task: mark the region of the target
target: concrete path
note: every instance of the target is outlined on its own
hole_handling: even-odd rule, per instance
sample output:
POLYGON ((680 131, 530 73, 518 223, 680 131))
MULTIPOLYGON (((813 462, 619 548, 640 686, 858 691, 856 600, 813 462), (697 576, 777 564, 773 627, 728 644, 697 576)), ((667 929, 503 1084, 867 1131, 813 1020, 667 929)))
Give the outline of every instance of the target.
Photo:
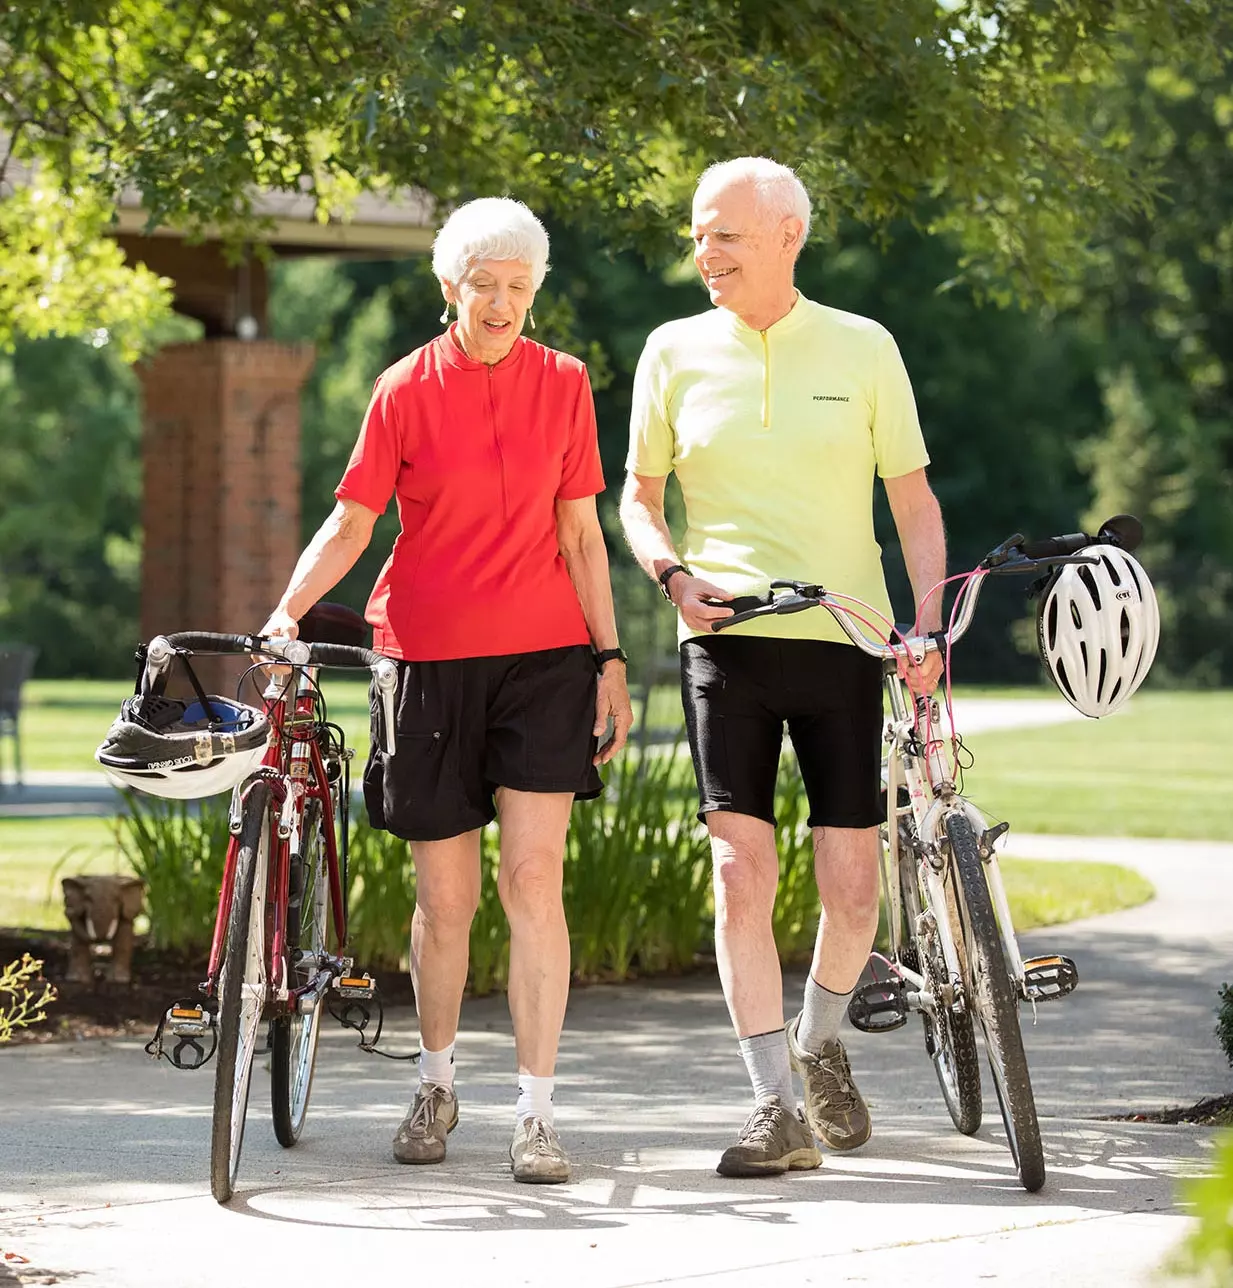
MULTIPOLYGON (((876 1118, 874 1139, 854 1155, 828 1154, 820 1171, 752 1182, 724 1181, 712 1169, 748 1110, 748 1089, 716 978, 573 991, 559 1065, 558 1121, 576 1164, 567 1187, 517 1187, 508 1173, 514 1066, 507 1010, 499 998, 466 1003, 457 1053, 463 1117, 442 1167, 399 1168, 388 1144, 413 1090, 413 1068, 356 1051, 353 1037, 331 1026, 323 1037, 309 1125, 294 1151, 280 1150, 269 1127, 268 1073, 256 1071, 238 1196, 220 1209, 207 1189, 212 1070, 189 1075, 149 1061, 136 1041, 102 1041, 0 1050, 0 1285, 72 1282, 87 1288, 245 1288, 277 1279, 354 1282, 438 1278, 455 1287, 520 1285, 619 1288, 672 1284, 712 1288, 825 1283, 1160 1288, 1156 1269, 1189 1227, 1178 1198, 1178 1180, 1204 1171, 1214 1134, 1203 1128, 1102 1120, 1102 1116, 1188 1103, 1230 1090, 1233 1078, 1213 1035, 1217 984, 1233 975, 1233 921, 1227 896, 1233 846, 1013 835, 1007 852, 1027 858, 1101 858, 1140 868, 1160 894, 1146 907, 1022 937, 1024 952, 1065 951, 1078 961, 1082 986, 1071 998, 1022 1017, 1050 1173, 1044 1191, 1029 1197, 1017 1185, 987 1076, 984 1125, 974 1138, 959 1137, 948 1120, 915 1023, 889 1035, 845 1034, 858 1078, 876 1118)), ((99 776, 31 776, 23 803, 0 795, 0 814, 76 807, 112 813, 116 800, 99 776)), ((1077 718, 1062 701, 964 703, 956 718, 965 731, 1077 718)), ((414 1015, 391 1015, 386 1040, 395 1051, 416 1044, 414 1015)), ((789 1014, 799 1005, 801 975, 784 985, 789 1014)))
MULTIPOLYGON (((442 1167, 399 1168, 387 1151, 414 1079, 409 1066, 361 1054, 343 1031, 326 1030, 307 1132, 293 1152, 279 1149, 269 1127, 267 1074, 257 1070, 238 1197, 224 1210, 208 1196, 211 1077, 151 1063, 133 1041, 18 1048, 0 1052, 0 1248, 30 1262, 0 1261, 0 1284, 70 1282, 89 1288, 252 1286, 280 1276, 318 1281, 445 1276, 450 1284, 634 1288, 641 1285, 893 1284, 1156 1285, 1155 1269, 1187 1230, 1176 1183, 1206 1167, 1213 1137, 1208 1129, 1101 1120, 1099 1115, 1185 1103, 1230 1090, 1230 1072, 1212 1033, 1215 992, 1233 954, 1229 921, 1209 912, 1227 881, 1232 847, 1117 843, 1117 859, 1149 867, 1163 897, 1145 908, 1024 937, 1025 951, 1065 950, 1077 959, 1083 984, 1071 998, 1023 1017, 1050 1172, 1044 1191, 1029 1197, 1017 1185, 989 1085, 985 1124, 973 1139, 957 1135, 948 1120, 915 1024, 888 1035, 847 1034, 853 1064, 876 1119, 874 1139, 854 1155, 828 1154, 820 1171, 752 1182, 724 1181, 712 1169, 747 1111, 748 1091, 716 980, 707 975, 667 984, 574 990, 559 1068, 558 1121, 577 1166, 570 1186, 525 1188, 511 1182, 506 1154, 512 1122, 513 1060, 508 1018, 501 999, 468 1002, 458 1048, 462 1121, 442 1167)), ((1018 837, 1013 852, 1082 850, 1088 842, 1018 837)), ((400 1012, 386 1028, 390 1048, 415 1043, 414 1016, 400 1012)), ((786 981, 786 1006, 796 1008, 802 977, 786 981)))

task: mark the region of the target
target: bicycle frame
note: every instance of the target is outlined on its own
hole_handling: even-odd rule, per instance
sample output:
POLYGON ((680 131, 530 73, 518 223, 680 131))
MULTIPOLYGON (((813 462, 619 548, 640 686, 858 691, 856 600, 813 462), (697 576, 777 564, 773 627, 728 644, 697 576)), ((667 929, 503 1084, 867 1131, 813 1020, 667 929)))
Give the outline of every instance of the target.
MULTIPOLYGON (((946 882, 955 880, 940 844, 943 817, 957 811, 967 816, 978 838, 988 835, 988 824, 981 812, 958 792, 946 771, 939 739, 922 746, 900 677, 889 663, 884 681, 891 713, 887 726, 887 836, 881 874, 890 930, 892 957, 898 962, 902 956, 902 905, 899 876, 901 862, 899 820, 906 813, 912 814, 922 853, 914 858, 928 892, 930 909, 943 909, 947 907, 946 882), (899 786, 907 789, 908 804, 899 805, 899 786)), ((987 842, 981 851, 986 865, 986 879, 996 914, 1007 965, 1020 995, 1026 995, 1024 968, 995 851, 987 842)), ((948 917, 935 917, 935 928, 954 992, 953 999, 935 999, 929 991, 923 975, 900 964, 896 971, 914 987, 915 996, 908 999, 928 1009, 941 1004, 967 1005, 963 992, 963 972, 948 917)))
POLYGON ((230 831, 206 981, 210 997, 216 995, 233 895, 243 802, 255 781, 265 782, 278 809, 278 823, 271 836, 266 870, 256 872, 253 897, 267 907, 267 966, 271 1001, 285 1003, 288 1010, 295 1010, 301 996, 319 991, 322 974, 331 978, 331 971, 320 971, 306 983, 292 988, 287 978, 287 916, 291 861, 300 843, 305 809, 310 799, 320 803, 336 953, 341 954, 347 935, 347 919, 336 833, 333 797, 320 748, 314 739, 296 738, 296 732, 315 723, 316 667, 296 667, 297 689, 290 703, 293 717, 288 721, 287 684, 272 677, 262 696, 270 726, 275 730, 261 767, 233 791, 230 815, 230 831))

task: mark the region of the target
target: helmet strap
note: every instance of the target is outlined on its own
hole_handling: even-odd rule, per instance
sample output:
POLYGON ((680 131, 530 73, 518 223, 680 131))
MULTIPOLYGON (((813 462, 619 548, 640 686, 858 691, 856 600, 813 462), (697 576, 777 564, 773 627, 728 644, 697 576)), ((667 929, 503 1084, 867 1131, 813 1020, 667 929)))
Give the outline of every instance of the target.
POLYGON ((183 664, 193 689, 204 710, 207 720, 212 722, 219 719, 190 663, 186 652, 182 652, 178 655, 183 664))

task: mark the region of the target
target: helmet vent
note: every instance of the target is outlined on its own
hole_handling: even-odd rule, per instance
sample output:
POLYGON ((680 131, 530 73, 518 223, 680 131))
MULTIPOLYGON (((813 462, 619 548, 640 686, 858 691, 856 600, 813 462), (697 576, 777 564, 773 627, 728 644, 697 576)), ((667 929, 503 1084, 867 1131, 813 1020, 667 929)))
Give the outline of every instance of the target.
POLYGON ((1106 650, 1100 649, 1100 656, 1099 669, 1096 692, 1099 699, 1103 700, 1105 697, 1104 691, 1108 670, 1108 655, 1106 650))
POLYGON ((1090 594, 1097 612, 1101 607, 1101 596, 1097 580, 1091 567, 1087 565, 1077 565, 1077 572, 1090 594))
POLYGON ((1073 700, 1075 696, 1074 690, 1067 675, 1065 666, 1061 659, 1058 659, 1056 666, 1057 680, 1064 693, 1073 700))
POLYGON ((1072 621, 1076 629, 1082 629, 1083 624, 1082 619, 1077 606, 1073 600, 1068 605, 1072 621))

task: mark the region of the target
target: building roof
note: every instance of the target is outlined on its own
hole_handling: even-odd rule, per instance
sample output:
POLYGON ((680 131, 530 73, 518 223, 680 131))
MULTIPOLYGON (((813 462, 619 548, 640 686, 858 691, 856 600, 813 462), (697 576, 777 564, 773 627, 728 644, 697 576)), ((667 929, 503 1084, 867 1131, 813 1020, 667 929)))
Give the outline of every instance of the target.
MULTIPOLYGON (((277 252, 290 255, 323 252, 380 257, 428 252, 435 233, 435 200, 421 189, 401 188, 389 193, 363 193, 350 205, 343 218, 332 216, 323 222, 317 218, 317 200, 310 191, 268 191, 260 193, 253 202, 253 213, 272 222, 261 240, 277 252)), ((118 199, 115 232, 129 236, 182 239, 185 232, 170 225, 147 229, 148 218, 138 191, 126 188, 118 199)), ((32 168, 10 156, 0 183, 0 199, 30 182, 32 168)), ((222 234, 214 227, 201 230, 205 240, 219 240, 222 234)), ((7 138, 0 133, 0 157, 7 152, 7 138)))

